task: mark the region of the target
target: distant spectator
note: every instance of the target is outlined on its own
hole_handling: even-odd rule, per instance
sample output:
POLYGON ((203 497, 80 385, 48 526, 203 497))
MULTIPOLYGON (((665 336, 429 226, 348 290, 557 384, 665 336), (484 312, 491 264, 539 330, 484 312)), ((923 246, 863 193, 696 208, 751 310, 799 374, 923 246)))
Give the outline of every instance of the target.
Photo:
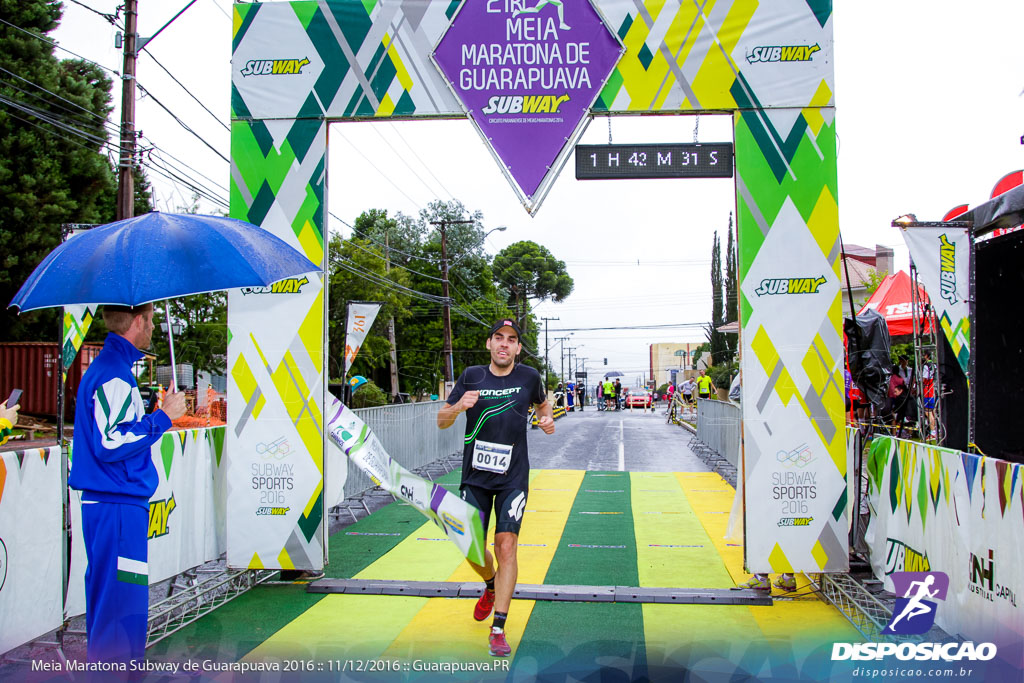
POLYGON ((697 381, 697 390, 699 398, 710 399, 713 392, 718 390, 711 378, 707 376, 704 369, 700 369, 697 381))
POLYGON ((613 382, 610 379, 606 378, 603 384, 603 393, 606 409, 614 408, 615 396, 615 387, 613 382))
POLYGON ((887 396, 885 422, 890 423, 895 434, 898 429, 899 425, 897 421, 897 416, 901 414, 902 405, 907 396, 907 386, 900 372, 900 368, 898 364, 894 364, 890 375, 887 396))
POLYGON ((683 397, 687 404, 693 404, 693 395, 695 387, 696 386, 692 379, 688 378, 683 383, 681 388, 683 395, 683 397))
POLYGON ((937 437, 935 412, 936 402, 935 386, 936 370, 935 364, 931 360, 931 352, 926 349, 923 353, 923 361, 921 369, 923 407, 928 423, 929 432, 925 437, 932 439, 937 437))
POLYGON ((905 391, 902 396, 902 401, 898 404, 896 418, 898 426, 902 426, 907 421, 915 425, 917 421, 917 410, 916 399, 917 393, 916 370, 913 365, 909 365, 909 358, 901 353, 898 364, 900 377, 904 380, 905 391))

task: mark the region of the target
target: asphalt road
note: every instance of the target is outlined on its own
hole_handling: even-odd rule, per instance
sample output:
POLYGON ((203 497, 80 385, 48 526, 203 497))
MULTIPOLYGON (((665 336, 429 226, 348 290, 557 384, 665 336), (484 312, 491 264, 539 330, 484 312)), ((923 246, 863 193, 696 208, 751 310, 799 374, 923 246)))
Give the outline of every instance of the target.
POLYGON ((538 429, 528 430, 530 464, 532 469, 560 469, 596 471, 667 472, 705 472, 710 470, 687 446, 691 435, 685 428, 665 423, 664 405, 658 404, 653 411, 599 411, 589 405, 581 412, 572 412, 557 420, 555 433, 549 436, 538 429))

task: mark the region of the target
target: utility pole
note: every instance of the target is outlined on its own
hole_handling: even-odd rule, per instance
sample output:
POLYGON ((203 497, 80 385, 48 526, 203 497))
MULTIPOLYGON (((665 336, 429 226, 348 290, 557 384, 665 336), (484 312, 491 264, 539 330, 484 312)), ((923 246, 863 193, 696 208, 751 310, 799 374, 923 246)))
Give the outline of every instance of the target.
POLYGON ((566 341, 570 338, 567 335, 566 337, 556 338, 555 341, 558 341, 560 345, 560 370, 559 377, 563 384, 564 389, 564 347, 565 349, 564 341, 566 341))
POLYGON ((461 220, 455 221, 443 220, 441 221, 431 221, 432 225, 438 226, 441 238, 442 274, 442 292, 444 300, 443 317, 443 352, 445 356, 444 379, 446 385, 454 381, 454 373, 452 349, 449 287, 447 250, 446 239, 446 230, 449 225, 458 224, 471 224, 475 222, 471 220, 461 220))
MULTIPOLYGON (((579 347, 567 347, 568 364, 570 373, 572 373, 572 368, 573 364, 572 359, 572 351, 577 349, 579 347)), ((563 376, 563 384, 566 385, 568 384, 567 378, 563 376)))
MULTIPOLYGON (((394 316, 390 315, 388 325, 388 334, 390 346, 390 363, 391 385, 392 401, 397 402, 399 394, 398 368, 397 359, 395 325, 394 316)), ((389 244, 389 232, 385 230, 385 259, 386 273, 390 273, 389 244)))
POLYGON ((122 79, 122 97, 117 201, 115 214, 117 220, 134 217, 134 179, 133 175, 135 151, 135 99, 137 48, 137 0, 125 0, 125 28, 122 79))
POLYGON ((544 373, 545 391, 548 386, 548 367, 549 369, 548 354, 549 347, 548 338, 548 321, 555 320, 559 320, 558 316, 550 318, 544 317, 545 329, 545 375, 544 373))

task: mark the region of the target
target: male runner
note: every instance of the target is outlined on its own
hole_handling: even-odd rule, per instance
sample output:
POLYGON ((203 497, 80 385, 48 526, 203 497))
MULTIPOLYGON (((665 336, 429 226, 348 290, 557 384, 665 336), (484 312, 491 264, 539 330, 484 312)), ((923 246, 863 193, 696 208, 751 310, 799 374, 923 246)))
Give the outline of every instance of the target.
POLYGON ((540 375, 533 367, 514 363, 522 348, 519 325, 509 319, 501 319, 492 326, 485 344, 491 355, 490 365, 468 367, 458 379, 444 407, 438 413, 437 424, 442 430, 450 427, 461 412, 467 412, 461 491, 463 499, 480 509, 485 532, 488 528, 492 507, 496 516, 494 543, 499 568, 496 572, 492 554, 486 550, 484 567, 470 563, 487 587, 475 606, 474 619, 484 621, 494 608, 494 619, 489 637, 490 655, 507 656, 512 652, 503 630, 517 579, 517 541, 528 493, 529 467, 527 444, 527 417, 531 404, 535 404, 539 427, 547 434, 552 434, 555 428, 552 413, 540 375))

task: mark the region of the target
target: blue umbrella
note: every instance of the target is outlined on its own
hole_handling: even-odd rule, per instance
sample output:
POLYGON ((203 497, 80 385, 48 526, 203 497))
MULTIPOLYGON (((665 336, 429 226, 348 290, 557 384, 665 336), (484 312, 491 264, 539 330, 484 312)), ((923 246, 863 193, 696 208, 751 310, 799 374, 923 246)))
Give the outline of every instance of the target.
POLYGON ((101 226, 76 235, 53 250, 36 268, 9 305, 22 311, 76 304, 115 304, 133 306, 176 297, 247 286, 265 286, 282 279, 318 270, 318 266, 285 242, 263 229, 243 221, 216 216, 154 212, 101 226))

